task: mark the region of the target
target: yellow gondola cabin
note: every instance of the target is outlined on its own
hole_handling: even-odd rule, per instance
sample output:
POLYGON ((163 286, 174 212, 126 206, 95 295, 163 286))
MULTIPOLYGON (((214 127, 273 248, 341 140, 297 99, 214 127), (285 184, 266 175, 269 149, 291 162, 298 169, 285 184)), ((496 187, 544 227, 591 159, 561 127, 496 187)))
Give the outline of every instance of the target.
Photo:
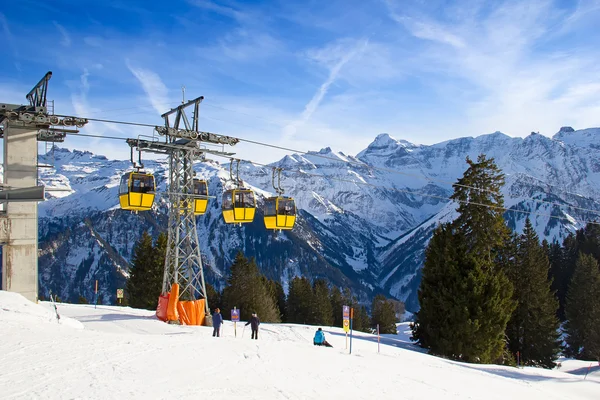
POLYGON ((222 210, 223 216, 226 223, 247 223, 253 221, 255 213, 255 198, 253 190, 247 189, 233 189, 225 191, 223 195, 222 210))
POLYGON ((141 172, 128 172, 122 176, 119 188, 119 199, 121 208, 125 210, 138 211, 146 211, 151 209, 152 207, 155 195, 155 182, 154 177, 152 174, 141 172))
POLYGON ((265 199, 264 214, 264 221, 266 229, 281 230, 291 230, 294 226, 296 218, 296 208, 294 199, 287 197, 278 196, 265 199))
POLYGON ((193 184, 193 194, 197 196, 207 196, 204 198, 194 198, 194 215, 201 215, 206 213, 208 202, 208 186, 206 180, 194 179, 193 184))

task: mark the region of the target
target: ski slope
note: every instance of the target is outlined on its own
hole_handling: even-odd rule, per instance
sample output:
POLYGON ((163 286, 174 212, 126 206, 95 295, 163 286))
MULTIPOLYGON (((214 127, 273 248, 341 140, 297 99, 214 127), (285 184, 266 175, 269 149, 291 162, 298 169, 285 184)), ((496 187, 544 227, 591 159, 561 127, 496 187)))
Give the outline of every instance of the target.
POLYGON ((409 342, 406 333, 384 337, 379 355, 376 336, 360 333, 354 336, 351 356, 346 349, 346 340, 341 329, 324 327, 327 340, 335 347, 322 348, 311 345, 315 327, 289 324, 261 324, 258 341, 250 340, 249 330, 239 323, 235 338, 233 323, 226 321, 220 338, 212 338, 212 328, 168 325, 155 319, 152 311, 106 306, 56 304, 61 317, 58 323, 51 303, 34 304, 17 294, 0 291, 0 399, 104 399, 111 398, 134 399, 367 399, 536 399, 600 399, 600 367, 595 363, 584 381, 590 363, 566 359, 559 370, 521 369, 491 365, 462 364, 424 354, 409 342))

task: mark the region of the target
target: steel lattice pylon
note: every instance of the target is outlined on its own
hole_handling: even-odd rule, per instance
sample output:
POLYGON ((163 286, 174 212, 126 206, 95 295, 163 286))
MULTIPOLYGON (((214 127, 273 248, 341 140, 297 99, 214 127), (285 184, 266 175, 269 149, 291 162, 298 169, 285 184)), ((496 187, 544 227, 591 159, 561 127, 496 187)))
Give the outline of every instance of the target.
POLYGON ((127 143, 136 150, 169 155, 168 205, 169 209, 168 240, 162 289, 163 293, 169 292, 173 284, 177 283, 180 287, 180 299, 191 300, 201 297, 205 299, 205 310, 209 315, 209 310, 202 262, 194 210, 191 204, 197 195, 193 194, 194 180, 195 173, 193 167, 195 161, 204 161, 206 153, 230 157, 233 153, 202 147, 203 142, 223 145, 236 145, 240 139, 198 130, 198 112, 203 96, 180 105, 161 116, 165 119, 165 126, 158 126, 154 129, 166 138, 165 143, 154 140, 127 139, 127 143), (191 125, 184 111, 189 105, 194 107, 191 125), (174 113, 175 117, 171 124, 169 117, 174 113), (180 128, 182 122, 184 127, 180 128))
MULTIPOLYGON (((162 291, 168 293, 173 283, 178 283, 180 287, 180 298, 186 300, 195 300, 198 294, 206 300, 206 290, 198 236, 196 228, 196 218, 192 207, 193 179, 194 175, 193 166, 194 160, 202 158, 203 154, 192 149, 179 149, 171 152, 169 159, 170 172, 169 177, 169 207, 168 240, 162 291)), ((208 301, 205 302, 207 311, 208 311, 208 301)))

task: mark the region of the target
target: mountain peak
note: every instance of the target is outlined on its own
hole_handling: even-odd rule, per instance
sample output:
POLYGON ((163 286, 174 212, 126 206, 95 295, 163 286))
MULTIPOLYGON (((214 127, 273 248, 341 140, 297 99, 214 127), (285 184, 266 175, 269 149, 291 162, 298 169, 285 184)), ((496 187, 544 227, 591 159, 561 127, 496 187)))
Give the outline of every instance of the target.
POLYGON ((568 126, 564 126, 560 128, 559 133, 571 133, 576 131, 572 128, 573 127, 568 126))
POLYGON ((371 147, 371 146, 382 147, 392 145, 397 145, 398 141, 387 133, 382 133, 378 135, 377 135, 374 141, 368 146, 371 147))

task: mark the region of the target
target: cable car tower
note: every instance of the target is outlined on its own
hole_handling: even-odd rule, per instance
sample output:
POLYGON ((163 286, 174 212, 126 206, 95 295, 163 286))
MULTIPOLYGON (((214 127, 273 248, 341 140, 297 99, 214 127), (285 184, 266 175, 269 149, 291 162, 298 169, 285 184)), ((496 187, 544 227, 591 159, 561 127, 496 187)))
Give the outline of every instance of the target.
POLYGON ((168 241, 163 280, 162 293, 169 292, 174 282, 180 285, 180 298, 184 300, 194 300, 199 296, 204 298, 207 315, 209 315, 209 310, 198 236, 196 226, 196 217, 193 203, 196 198, 205 198, 208 196, 194 194, 194 173, 193 166, 195 161, 205 161, 207 153, 228 157, 235 154, 206 148, 202 143, 207 143, 232 146, 238 143, 238 138, 199 131, 199 105, 205 97, 201 96, 177 107, 161 115, 166 125, 155 128, 159 135, 166 137, 164 142, 128 138, 127 143, 140 151, 167 154, 169 159, 168 204, 168 241), (191 122, 185 112, 188 107, 193 107, 191 122))

